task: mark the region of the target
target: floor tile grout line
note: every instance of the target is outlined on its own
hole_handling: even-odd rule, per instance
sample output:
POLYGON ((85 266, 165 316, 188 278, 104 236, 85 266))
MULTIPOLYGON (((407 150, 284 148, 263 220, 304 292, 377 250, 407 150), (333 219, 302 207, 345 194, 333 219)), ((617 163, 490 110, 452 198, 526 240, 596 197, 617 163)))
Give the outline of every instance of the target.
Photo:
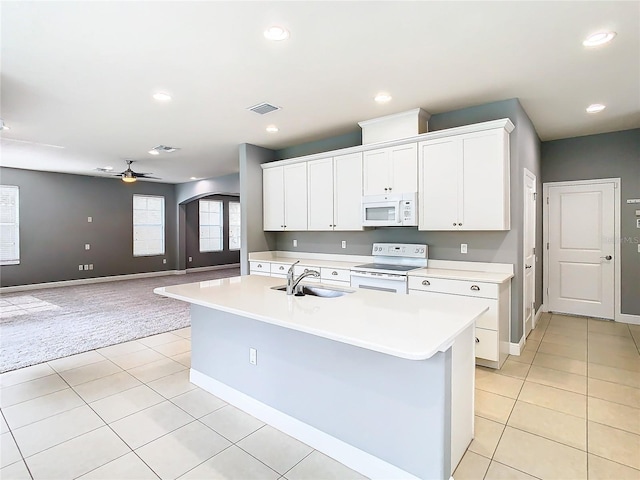
MULTIPOLYGON (((4 417, 4 413, 0 412, 6 424, 9 429, 7 433, 11 436, 20 456, 20 460, 25 466, 32 480, 34 478, 30 468, 26 461, 25 457, 19 444, 15 437, 14 433, 9 426, 8 422, 6 422, 6 418, 4 417)), ((11 465, 17 463, 17 461, 10 464, 11 465)), ((8 466, 10 465, 5 465, 8 466)))

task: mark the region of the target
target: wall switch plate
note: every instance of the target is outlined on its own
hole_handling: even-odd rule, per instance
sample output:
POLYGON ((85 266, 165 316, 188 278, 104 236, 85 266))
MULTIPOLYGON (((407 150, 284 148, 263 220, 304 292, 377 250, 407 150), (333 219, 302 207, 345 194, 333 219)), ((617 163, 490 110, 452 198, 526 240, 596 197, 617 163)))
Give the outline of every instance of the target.
POLYGON ((342 242, 341 240, 341 248, 345 249, 347 247, 347 243, 344 239, 342 242))
POLYGON ((93 264, 89 264, 89 270, 93 270, 93 264))
POLYGON ((297 239, 293 239, 293 247, 297 247, 298 245, 297 239))
POLYGON ((165 259, 163 259, 163 264, 166 264, 167 262, 167 260, 165 259))
POLYGON ((635 210, 635 216, 640 216, 640 210, 635 210))
POLYGON ((88 218, 87 216, 87 221, 88 223, 92 223, 92 218, 90 215, 88 218))
POLYGON ((87 264, 84 265, 84 270, 89 270, 89 265, 87 264))
POLYGON ((640 219, 638 219, 636 220, 637 226, 635 227, 640 228, 640 219))
POLYGON ((84 267, 83 269, 83 265, 79 265, 78 268, 79 266, 78 270, 80 271, 83 271, 84 267))
POLYGON ((257 350, 254 348, 250 348, 250 354, 249 361, 251 365, 257 365, 257 350))
POLYGON ((467 244, 461 244, 460 247, 460 253, 465 254, 467 254, 468 246, 467 244))
POLYGON ((193 261, 193 259, 190 255, 190 257, 188 257, 188 261, 191 262, 193 261))
POLYGON ((85 244, 85 250, 90 250, 90 244, 85 244))

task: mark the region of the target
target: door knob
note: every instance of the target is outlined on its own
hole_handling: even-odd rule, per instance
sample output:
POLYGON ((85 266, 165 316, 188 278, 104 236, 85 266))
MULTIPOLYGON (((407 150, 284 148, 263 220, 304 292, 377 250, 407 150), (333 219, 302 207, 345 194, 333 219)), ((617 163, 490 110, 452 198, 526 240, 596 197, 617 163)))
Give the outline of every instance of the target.
POLYGON ((605 255, 607 256, 602 256, 599 258, 603 258, 607 260, 612 260, 612 256, 610 255, 605 255))
POLYGON ((529 269, 533 267, 530 265, 525 265, 525 269, 529 269))

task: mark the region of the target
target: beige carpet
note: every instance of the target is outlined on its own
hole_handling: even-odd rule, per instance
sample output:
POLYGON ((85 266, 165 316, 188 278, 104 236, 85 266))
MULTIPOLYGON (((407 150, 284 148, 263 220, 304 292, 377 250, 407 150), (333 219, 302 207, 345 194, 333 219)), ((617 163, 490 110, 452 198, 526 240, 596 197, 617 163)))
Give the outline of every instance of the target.
POLYGON ((153 289, 157 287, 202 281, 240 275, 239 268, 228 269, 176 275, 35 290, 3 294, 0 299, 0 373, 131 340, 190 326, 189 304, 154 294, 153 289))

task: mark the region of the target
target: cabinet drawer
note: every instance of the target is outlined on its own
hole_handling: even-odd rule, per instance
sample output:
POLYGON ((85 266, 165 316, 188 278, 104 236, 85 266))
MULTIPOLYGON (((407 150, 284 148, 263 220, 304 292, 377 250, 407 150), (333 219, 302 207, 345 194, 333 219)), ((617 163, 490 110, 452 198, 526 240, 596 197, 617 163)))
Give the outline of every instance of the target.
POLYGON ((347 289, 350 288, 350 282, 339 281, 330 279, 322 279, 321 282, 322 284, 331 285, 347 288, 347 289))
POLYGON ((281 274, 286 276, 287 273, 291 265, 292 264, 272 263, 271 264, 270 271, 272 275, 275 274, 281 274))
MULTIPOLYGON (((477 298, 462 296, 460 296, 460 302, 466 302, 489 307, 489 310, 479 317, 476 321, 476 327, 491 330, 498 330, 498 301, 494 299, 477 298)), ((452 295, 438 292, 430 292, 419 290, 409 290, 409 294, 421 295, 427 297, 435 297, 447 295, 447 296, 452 295)))
POLYGON ((326 280, 346 282, 350 283, 350 270, 341 269, 337 269, 322 267, 320 271, 322 280, 326 280))
POLYGON ((497 361, 499 360, 499 353, 498 332, 494 330, 488 330, 476 327, 475 332, 476 341, 475 345, 476 347, 475 356, 486 360, 497 361))
POLYGON ((250 264, 250 271, 254 272, 255 271, 259 272, 270 273, 270 264, 269 262, 265 262, 251 261, 250 264))
POLYGON ((493 283, 477 282, 462 280, 456 280, 426 277, 409 276, 409 289, 461 295, 477 297, 498 299, 498 285, 493 283))

